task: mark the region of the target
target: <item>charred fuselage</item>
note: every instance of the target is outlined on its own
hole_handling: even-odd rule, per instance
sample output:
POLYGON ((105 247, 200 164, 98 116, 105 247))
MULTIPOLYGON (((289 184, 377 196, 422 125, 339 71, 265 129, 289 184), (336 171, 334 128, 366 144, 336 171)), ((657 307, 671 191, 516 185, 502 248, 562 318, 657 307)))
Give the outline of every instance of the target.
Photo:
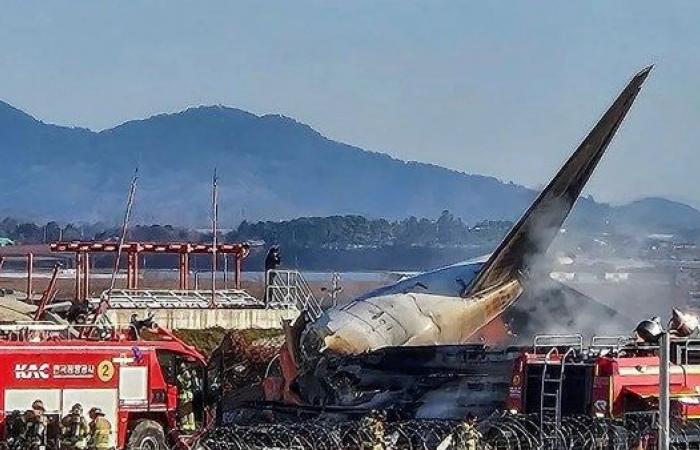
POLYGON ((514 360, 520 353, 520 349, 513 347, 497 349, 479 345, 449 345, 438 346, 389 347, 362 355, 327 355, 314 369, 297 380, 299 390, 310 395, 306 400, 313 404, 364 410, 375 409, 394 411, 403 418, 461 418, 468 411, 484 416, 502 408, 507 394, 514 360))

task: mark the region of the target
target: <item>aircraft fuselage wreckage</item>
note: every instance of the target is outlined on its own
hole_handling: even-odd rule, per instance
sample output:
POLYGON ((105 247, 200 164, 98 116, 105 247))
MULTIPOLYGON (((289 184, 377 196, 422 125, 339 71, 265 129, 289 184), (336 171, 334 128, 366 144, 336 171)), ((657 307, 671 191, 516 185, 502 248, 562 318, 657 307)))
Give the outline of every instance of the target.
POLYGON ((327 309, 317 320, 305 324, 299 335, 297 352, 301 358, 310 361, 320 354, 356 355, 390 347, 462 344, 512 305, 527 287, 529 274, 537 259, 547 251, 638 94, 652 67, 650 66, 636 74, 575 151, 491 255, 485 259, 457 264, 420 274, 368 293, 345 305, 327 309))

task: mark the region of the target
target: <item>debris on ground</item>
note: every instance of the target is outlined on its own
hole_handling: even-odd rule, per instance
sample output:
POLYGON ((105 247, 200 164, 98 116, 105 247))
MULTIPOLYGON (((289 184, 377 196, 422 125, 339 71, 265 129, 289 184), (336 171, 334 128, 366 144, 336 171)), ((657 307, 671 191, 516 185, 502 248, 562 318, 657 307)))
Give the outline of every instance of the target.
POLYGON ((260 383, 264 377, 270 363, 278 354, 284 338, 280 330, 234 330, 225 334, 223 338, 219 340, 220 345, 210 353, 210 364, 219 366, 218 372, 221 378, 220 383, 227 390, 234 390, 260 383))
MULTIPOLYGON (((203 355, 211 356, 215 349, 221 345, 225 337, 229 331, 221 327, 213 327, 199 330, 195 329, 184 329, 174 330, 175 335, 190 345, 195 346, 203 355)), ((282 331, 278 329, 248 329, 244 330, 235 330, 230 332, 236 336, 240 336, 245 342, 245 346, 254 345, 280 345, 282 341, 282 331)))

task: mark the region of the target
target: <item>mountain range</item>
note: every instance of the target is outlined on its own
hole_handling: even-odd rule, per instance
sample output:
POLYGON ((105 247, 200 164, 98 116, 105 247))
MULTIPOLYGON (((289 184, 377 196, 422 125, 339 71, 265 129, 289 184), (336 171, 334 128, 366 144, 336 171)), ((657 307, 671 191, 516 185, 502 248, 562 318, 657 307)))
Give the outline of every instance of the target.
MULTIPOLYGON (((516 219, 538 193, 531 189, 487 176, 464 173, 429 164, 405 161, 328 139, 310 127, 282 115, 255 115, 242 110, 220 106, 204 106, 130 122, 99 132, 44 123, 6 103, 0 101, 0 153, 3 163, 0 172, 0 216, 77 221, 116 221, 123 213, 126 194, 134 167, 138 166, 140 174, 134 215, 136 221, 201 226, 209 222, 211 179, 214 166, 219 172, 220 221, 234 224, 242 220, 283 219, 292 217, 355 214, 393 219, 411 216, 436 217, 446 208, 469 224, 486 219, 516 219)), ((573 220, 597 225, 611 220, 622 225, 642 225, 660 232, 669 229, 700 227, 700 212, 689 206, 659 198, 648 198, 620 206, 612 206, 583 197, 577 204, 573 220)))

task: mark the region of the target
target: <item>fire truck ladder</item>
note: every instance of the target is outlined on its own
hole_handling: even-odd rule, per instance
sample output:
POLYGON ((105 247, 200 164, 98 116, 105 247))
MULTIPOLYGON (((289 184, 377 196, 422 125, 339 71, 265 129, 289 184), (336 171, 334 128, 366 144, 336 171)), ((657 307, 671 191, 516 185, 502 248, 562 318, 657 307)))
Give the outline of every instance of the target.
POLYGON ((557 347, 553 347, 547 352, 542 369, 541 386, 540 409, 540 437, 543 448, 552 449, 558 449, 560 446, 560 434, 562 413, 561 412, 561 401, 562 389, 565 376, 566 360, 577 351, 572 346, 561 356, 557 347))

